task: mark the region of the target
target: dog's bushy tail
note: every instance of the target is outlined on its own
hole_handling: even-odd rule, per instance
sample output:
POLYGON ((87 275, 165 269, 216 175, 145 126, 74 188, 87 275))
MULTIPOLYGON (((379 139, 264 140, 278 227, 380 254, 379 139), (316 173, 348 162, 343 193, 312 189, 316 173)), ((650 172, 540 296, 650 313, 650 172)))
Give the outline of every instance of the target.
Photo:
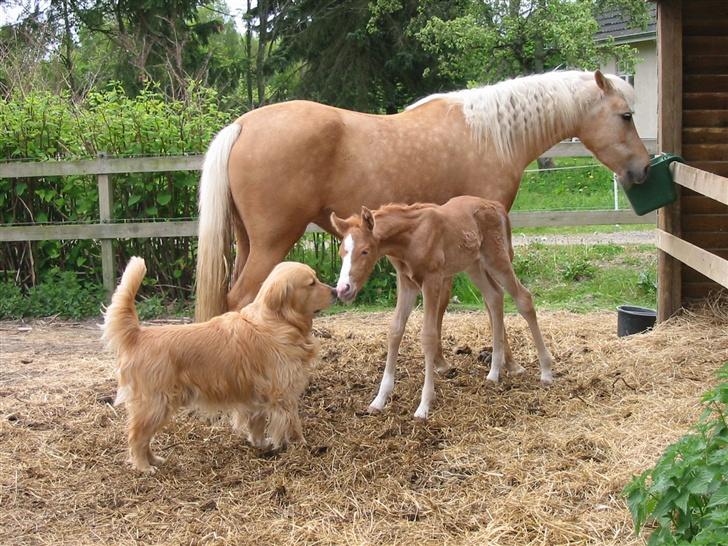
POLYGON ((138 257, 132 257, 127 266, 120 282, 112 297, 111 303, 105 313, 102 338, 113 352, 118 354, 121 349, 133 343, 139 331, 139 322, 134 302, 136 294, 146 273, 146 268, 144 260, 138 257))

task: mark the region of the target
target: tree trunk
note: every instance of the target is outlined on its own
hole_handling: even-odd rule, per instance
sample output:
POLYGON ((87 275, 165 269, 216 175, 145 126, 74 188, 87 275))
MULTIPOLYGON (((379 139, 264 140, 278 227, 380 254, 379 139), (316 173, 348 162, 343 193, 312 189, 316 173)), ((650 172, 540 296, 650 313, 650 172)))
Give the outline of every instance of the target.
POLYGON ((258 94, 258 105, 262 107, 265 103, 266 80, 265 73, 265 54, 268 41, 268 31, 267 27, 270 4, 268 0, 262 0, 258 3, 259 21, 259 29, 258 36, 259 40, 256 58, 256 74, 258 94))
POLYGON ((252 50, 252 18, 250 14, 251 6, 251 0, 247 0, 247 8, 245 16, 246 25, 245 44, 247 65, 246 72, 246 84, 248 103, 248 108, 252 110, 254 108, 253 97, 253 73, 252 50))

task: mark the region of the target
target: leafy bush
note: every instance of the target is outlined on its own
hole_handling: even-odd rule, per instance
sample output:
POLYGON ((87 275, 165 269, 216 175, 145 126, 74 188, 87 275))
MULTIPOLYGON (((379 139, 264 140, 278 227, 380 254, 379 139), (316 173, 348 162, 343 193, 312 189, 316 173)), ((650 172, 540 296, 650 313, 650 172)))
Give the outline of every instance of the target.
MULTIPOLYGON (((0 99, 0 156, 6 159, 28 159, 37 160, 93 158, 101 151, 116 156, 185 154, 203 152, 216 131, 229 121, 229 115, 219 110, 217 94, 209 89, 191 85, 185 101, 172 101, 154 89, 146 89, 134 98, 125 95, 118 85, 112 85, 101 91, 92 91, 81 101, 75 103, 66 96, 40 92, 0 99)), ((19 179, 0 179, 0 223, 98 222, 98 194, 96 180, 89 176, 72 176, 19 179)), ((114 220, 185 218, 196 217, 198 173, 194 172, 114 174, 113 216, 114 220)), ((35 278, 54 268, 77 271, 95 282, 101 282, 100 247, 95 241, 45 241, 30 243, 1 243, 0 248, 0 271, 11 272, 25 289, 31 288, 35 278)), ((183 297, 186 293, 178 287, 192 286, 195 240, 180 237, 159 239, 135 239, 117 242, 115 246, 120 273, 130 255, 139 255, 146 258, 150 274, 170 297, 183 297)))
POLYGON ((25 295, 15 283, 6 282, 0 284, 0 319, 19 318, 26 316, 46 316, 57 315, 67 318, 81 318, 100 314, 105 295, 102 287, 95 283, 82 281, 76 272, 63 272, 57 269, 53 269, 44 275, 40 283, 30 289, 25 295))
POLYGON ((656 294, 657 288, 657 280, 655 271, 644 270, 640 272, 639 277, 638 286, 643 290, 645 294, 656 294))
POLYGON ((655 526, 649 540, 649 545, 682 544, 713 546, 726 543, 728 535, 728 425, 725 420, 728 413, 728 363, 716 374, 722 383, 704 395, 702 400, 705 410, 699 421, 693 428, 694 432, 686 435, 668 448, 654 467, 633 478, 624 490, 637 533, 648 525, 655 526))

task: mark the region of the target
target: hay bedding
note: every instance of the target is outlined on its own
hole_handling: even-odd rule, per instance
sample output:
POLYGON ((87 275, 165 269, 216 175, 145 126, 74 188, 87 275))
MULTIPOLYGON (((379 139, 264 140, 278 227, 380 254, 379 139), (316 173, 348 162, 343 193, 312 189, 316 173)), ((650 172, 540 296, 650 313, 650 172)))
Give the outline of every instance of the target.
POLYGON ((508 316, 508 329, 516 358, 528 367, 527 377, 507 378, 497 387, 484 385, 487 365, 476 358, 488 335, 483 313, 450 313, 445 322, 445 347, 458 371, 437 381, 437 401, 427 425, 412 422, 424 374, 418 335, 422 315, 416 312, 403 344, 395 396, 383 415, 367 416, 362 413, 375 394, 384 357, 388 314, 348 314, 318 318, 315 324, 322 342, 321 359, 303 403, 303 423, 308 443, 268 458, 256 453, 220 421, 209 423, 195 415, 180 415, 156 440, 157 449, 169 460, 155 476, 136 475, 125 463, 124 410, 110 407, 115 391, 110 357, 101 350, 95 324, 36 323, 26 332, 16 323, 1 323, 2 361, 0 368, 0 543, 369 544, 640 544, 619 493, 631 474, 650 465, 666 445, 682 434, 699 413, 698 396, 713 383, 713 371, 728 358, 728 316, 710 309, 665 324, 652 334, 617 340, 614 314, 541 313, 542 328, 556 360, 557 379, 552 389, 539 388, 535 353, 522 319, 508 316))

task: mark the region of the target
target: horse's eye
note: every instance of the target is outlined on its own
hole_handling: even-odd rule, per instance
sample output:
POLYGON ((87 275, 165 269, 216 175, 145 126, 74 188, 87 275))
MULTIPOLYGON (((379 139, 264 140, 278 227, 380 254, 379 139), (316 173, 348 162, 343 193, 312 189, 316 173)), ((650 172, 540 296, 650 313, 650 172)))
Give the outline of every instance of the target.
POLYGON ((622 118, 626 121, 628 121, 632 120, 633 115, 629 112, 627 112, 622 114, 622 118))
POLYGON ((361 253, 361 255, 368 255, 369 253, 369 251, 367 250, 363 250, 361 253))
POLYGON ((310 286, 315 286, 316 282, 316 281, 317 280, 313 279, 310 284, 310 286))

